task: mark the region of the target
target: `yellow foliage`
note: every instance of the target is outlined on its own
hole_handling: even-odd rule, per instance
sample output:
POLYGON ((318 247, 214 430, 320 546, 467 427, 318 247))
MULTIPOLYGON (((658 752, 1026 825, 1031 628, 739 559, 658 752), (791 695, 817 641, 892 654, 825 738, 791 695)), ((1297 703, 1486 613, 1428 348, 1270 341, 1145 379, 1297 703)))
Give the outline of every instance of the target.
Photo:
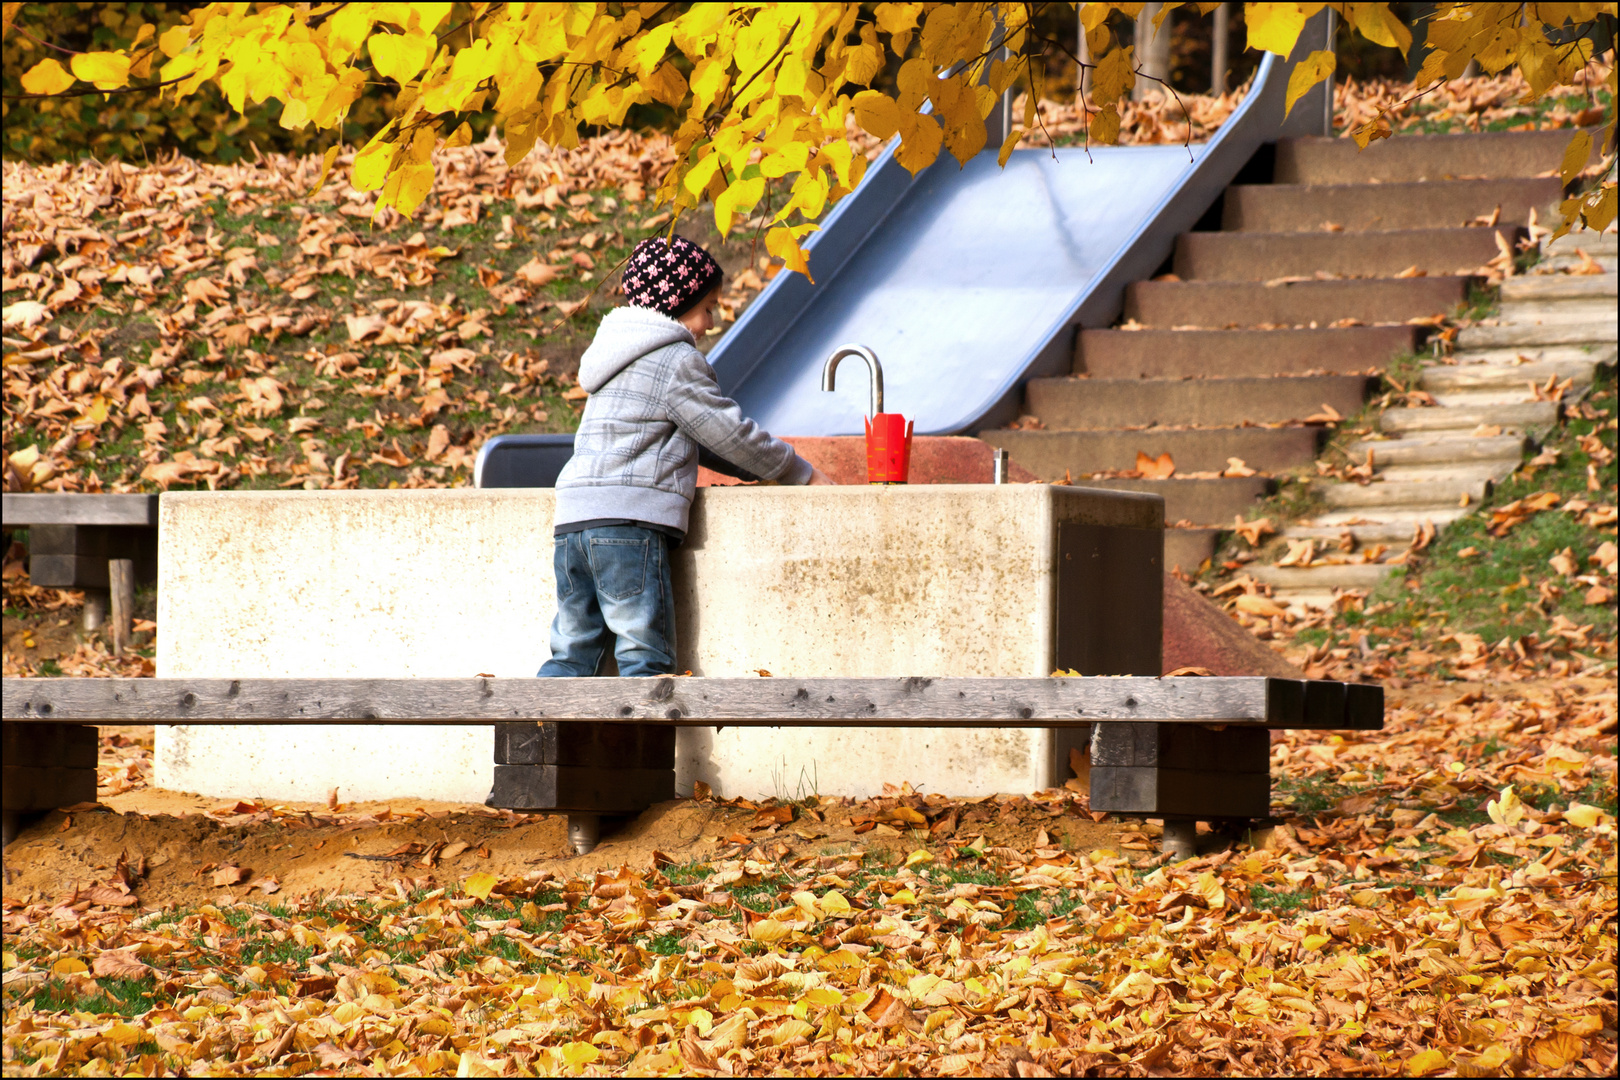
MULTIPOLYGON (((282 127, 328 131, 343 125, 369 77, 399 83, 398 109, 353 161, 353 183, 362 190, 382 189, 377 204, 409 214, 431 191, 440 133, 459 128, 473 114, 492 112, 513 161, 542 141, 561 149, 578 145, 580 125, 620 126, 634 106, 656 102, 677 113, 677 163, 657 193, 677 215, 709 198, 722 231, 763 198, 763 179, 786 178, 797 225, 780 215, 767 234, 768 248, 804 273, 803 228, 857 183, 843 123, 847 114, 878 138, 899 137, 896 160, 915 174, 947 150, 962 163, 986 148, 985 120, 1002 91, 1021 78, 1034 84, 1045 42, 1030 23, 1032 6, 1007 3, 881 3, 868 10, 854 3, 645 5, 491 5, 450 32, 451 4, 355 3, 332 6, 210 4, 186 14, 189 21, 162 31, 144 26, 128 48, 73 55, 70 70, 47 58, 22 77, 31 94, 62 95, 80 80, 106 92, 147 77, 155 46, 167 60, 158 74, 172 103, 213 82, 237 112, 272 99, 282 102, 282 127), (864 89, 898 62, 895 89, 864 89)), ((1524 7, 1507 3, 1438 3, 1419 82, 1456 76, 1473 59, 1490 72, 1517 64, 1536 97, 1592 59, 1591 35, 1553 41, 1542 18, 1584 27, 1613 5, 1578 3, 1524 7)), ((1135 17, 1138 3, 1086 3, 1079 9, 1092 59, 1090 140, 1117 142, 1121 101, 1136 84, 1134 48, 1117 43, 1106 22, 1111 14, 1135 17)), ((1323 3, 1250 3, 1245 17, 1250 47, 1288 56, 1323 3)), ((1386 2, 1334 5, 1351 29, 1379 45, 1408 49, 1412 33, 1386 2)), ((1334 54, 1317 50, 1291 73, 1287 106, 1333 73, 1334 54)), ((1602 195, 1566 207, 1565 220, 1601 221, 1614 200, 1602 195)), ((1000 147, 1001 163, 1034 118, 1027 116, 1000 147)), ((1385 134, 1378 117, 1355 134, 1362 144, 1385 134)))

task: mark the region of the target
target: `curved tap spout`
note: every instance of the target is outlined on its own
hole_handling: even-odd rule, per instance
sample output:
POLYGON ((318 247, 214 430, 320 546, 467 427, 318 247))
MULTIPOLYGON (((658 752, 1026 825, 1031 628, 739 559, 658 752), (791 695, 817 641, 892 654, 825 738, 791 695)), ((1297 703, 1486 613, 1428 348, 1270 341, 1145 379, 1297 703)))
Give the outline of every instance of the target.
POLYGON ((883 412, 884 396, 881 366, 875 354, 867 347, 852 344, 839 347, 825 362, 821 388, 825 393, 835 390, 835 373, 841 360, 849 356, 858 356, 864 360, 868 368, 871 379, 871 398, 870 415, 874 417, 883 412))

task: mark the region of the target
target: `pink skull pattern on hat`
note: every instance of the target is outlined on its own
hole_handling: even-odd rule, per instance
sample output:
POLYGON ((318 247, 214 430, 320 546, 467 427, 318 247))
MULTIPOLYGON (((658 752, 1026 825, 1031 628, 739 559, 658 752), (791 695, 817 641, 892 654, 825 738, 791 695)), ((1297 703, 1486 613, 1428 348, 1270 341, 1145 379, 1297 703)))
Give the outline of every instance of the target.
POLYGON ((622 278, 624 292, 631 305, 653 309, 674 319, 683 315, 719 283, 723 275, 720 265, 702 247, 680 236, 667 240, 662 235, 641 240, 630 257, 622 278))

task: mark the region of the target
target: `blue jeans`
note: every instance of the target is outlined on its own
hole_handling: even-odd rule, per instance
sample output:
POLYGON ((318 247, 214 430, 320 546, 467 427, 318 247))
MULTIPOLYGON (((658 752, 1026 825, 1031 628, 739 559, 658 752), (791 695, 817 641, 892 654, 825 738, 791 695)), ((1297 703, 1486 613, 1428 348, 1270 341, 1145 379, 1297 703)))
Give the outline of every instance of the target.
POLYGON ((588 677, 596 675, 609 646, 613 645, 620 676, 666 675, 675 673, 675 628, 668 537, 659 531, 633 526, 604 526, 555 537, 554 562, 559 607, 550 634, 551 658, 539 669, 538 677, 588 677))

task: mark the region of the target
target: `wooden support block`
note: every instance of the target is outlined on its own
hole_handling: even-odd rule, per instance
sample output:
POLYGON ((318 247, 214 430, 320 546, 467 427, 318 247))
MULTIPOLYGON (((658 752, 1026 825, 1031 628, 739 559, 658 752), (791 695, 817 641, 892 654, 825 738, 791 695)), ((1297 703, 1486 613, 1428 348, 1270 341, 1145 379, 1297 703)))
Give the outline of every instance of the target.
POLYGON ((1383 728, 1384 690, 1380 684, 1345 684, 1346 708, 1342 726, 1354 730, 1379 730, 1383 728))
POLYGON ((1308 726, 1342 726, 1346 713, 1345 683, 1315 680, 1304 683, 1304 716, 1308 726))
POLYGON ((1152 817, 1171 815, 1203 819, 1264 817, 1269 812, 1270 780, 1268 773, 1233 773, 1137 766, 1127 767, 1094 767, 1091 771, 1091 808, 1096 811, 1152 817))
POLYGON ((30 527, 28 539, 30 579, 33 584, 59 588, 85 588, 104 589, 110 586, 108 560, 113 559, 130 559, 138 581, 156 581, 157 534, 155 528, 99 525, 53 525, 37 524, 30 527))
POLYGON ((1095 726, 1092 733, 1091 760, 1093 767, 1153 767, 1219 773, 1266 773, 1269 769, 1269 732, 1259 728, 1229 727, 1222 730, 1189 725, 1103 723, 1095 726))
POLYGON ((7 764, 0 767, 0 810, 13 811, 48 810, 96 800, 96 768, 31 767, 7 764))
POLYGON ((561 724, 554 722, 514 722, 495 725, 495 763, 503 765, 531 764, 610 768, 672 769, 674 765, 675 728, 667 724, 561 724))
POLYGON ((98 733, 94 726, 67 723, 13 724, 0 727, 0 747, 5 765, 15 767, 50 767, 95 770, 98 754, 98 733))
POLYGON ((674 799, 674 769, 594 768, 552 765, 499 765, 494 766, 494 785, 487 804, 493 807, 520 810, 555 810, 582 811, 603 814, 637 814, 654 803, 674 799))

